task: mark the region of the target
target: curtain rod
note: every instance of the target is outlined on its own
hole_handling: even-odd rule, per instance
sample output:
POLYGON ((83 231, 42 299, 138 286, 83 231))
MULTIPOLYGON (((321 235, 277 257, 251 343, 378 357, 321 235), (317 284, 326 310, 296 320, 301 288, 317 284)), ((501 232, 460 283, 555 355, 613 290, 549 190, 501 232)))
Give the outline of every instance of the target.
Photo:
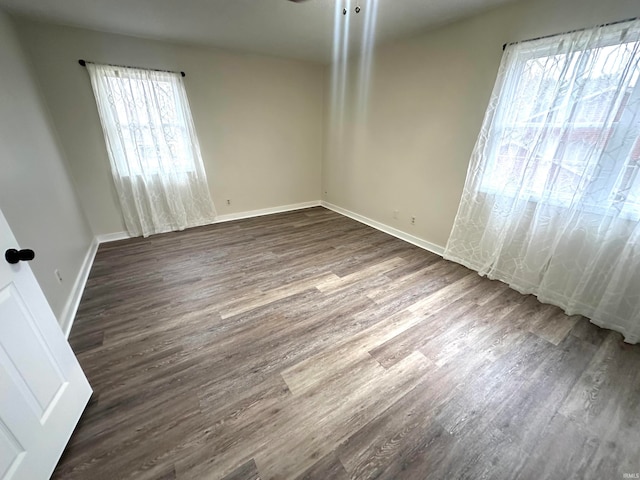
MULTIPOLYGON (((135 67, 122 65, 106 64, 109 66, 124 68, 134 68, 138 69, 149 70, 159 72, 174 73, 178 73, 183 77, 187 76, 186 75, 184 71, 182 71, 178 72, 169 70, 151 69, 147 68, 135 67)), ((81 66, 86 67, 87 62, 88 63, 95 64, 95 62, 87 61, 81 59, 77 61, 81 66)))
POLYGON ((574 33, 585 31, 592 28, 600 28, 617 24, 634 21, 640 19, 640 17, 634 17, 626 19, 617 21, 615 21, 598 25, 592 27, 588 27, 582 28, 560 33, 547 35, 524 40, 506 43, 504 43, 502 48, 504 51, 507 46, 539 40, 574 33))

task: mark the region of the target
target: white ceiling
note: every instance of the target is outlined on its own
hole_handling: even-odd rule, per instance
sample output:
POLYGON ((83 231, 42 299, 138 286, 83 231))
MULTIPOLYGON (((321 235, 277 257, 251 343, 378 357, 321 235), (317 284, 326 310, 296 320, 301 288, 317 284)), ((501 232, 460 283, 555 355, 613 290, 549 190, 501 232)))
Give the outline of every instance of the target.
MULTIPOLYGON (((326 62, 330 61, 333 36, 334 10, 337 1, 342 5, 348 0, 310 0, 300 3, 283 0, 0 0, 0 7, 17 14, 50 22, 109 32, 195 44, 206 45, 285 57, 326 62)), ((378 8, 376 42, 387 41, 484 10, 514 0, 377 0, 378 8)), ((364 11, 357 15, 350 13, 351 38, 359 38, 365 16, 364 11)), ((370 7, 373 0, 359 0, 363 10, 370 7)), ((357 0, 350 0, 353 8, 357 0)))

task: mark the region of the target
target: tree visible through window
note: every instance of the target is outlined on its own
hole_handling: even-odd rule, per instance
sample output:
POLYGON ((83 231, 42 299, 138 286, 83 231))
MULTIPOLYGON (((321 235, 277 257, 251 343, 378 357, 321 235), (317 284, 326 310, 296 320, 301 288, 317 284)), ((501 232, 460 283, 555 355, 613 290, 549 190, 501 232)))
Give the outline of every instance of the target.
POLYGON ((640 140, 638 136, 640 97, 636 87, 640 73, 633 58, 639 49, 638 41, 609 45, 610 39, 603 38, 603 46, 564 53, 552 53, 558 46, 521 48, 513 62, 509 74, 510 88, 500 100, 493 130, 494 139, 490 144, 490 161, 483 177, 482 188, 489 192, 502 191, 565 205, 578 200, 585 206, 600 209, 615 208, 622 210, 640 212, 640 140))
POLYGON ((140 162, 129 162, 131 175, 138 175, 144 172, 159 172, 164 168, 187 172, 195 170, 192 159, 186 152, 185 140, 188 139, 188 134, 178 115, 180 108, 177 97, 170 82, 158 79, 151 81, 153 95, 148 97, 148 88, 144 81, 133 78, 123 78, 118 71, 115 76, 106 77, 113 95, 109 100, 116 112, 118 124, 122 131, 127 158, 138 158, 140 162), (160 138, 166 143, 166 150, 160 147, 160 138), (147 98, 153 99, 149 105, 147 98))

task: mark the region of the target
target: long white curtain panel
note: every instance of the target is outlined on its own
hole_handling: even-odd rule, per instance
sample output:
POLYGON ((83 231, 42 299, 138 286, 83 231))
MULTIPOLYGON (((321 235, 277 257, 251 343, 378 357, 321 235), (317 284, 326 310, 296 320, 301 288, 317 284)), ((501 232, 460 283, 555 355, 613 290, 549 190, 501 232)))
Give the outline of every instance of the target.
POLYGON ((640 23, 635 20, 507 46, 487 112, 471 158, 460 206, 444 256, 465 265, 488 277, 500 279, 523 293, 533 293, 542 301, 560 306, 569 314, 583 314, 597 324, 621 332, 630 344, 640 341, 640 23))
POLYGON ((148 235, 212 223, 215 218, 215 209, 210 195, 205 171, 185 89, 180 74, 87 63, 106 142, 113 178, 127 229, 132 236, 148 235))

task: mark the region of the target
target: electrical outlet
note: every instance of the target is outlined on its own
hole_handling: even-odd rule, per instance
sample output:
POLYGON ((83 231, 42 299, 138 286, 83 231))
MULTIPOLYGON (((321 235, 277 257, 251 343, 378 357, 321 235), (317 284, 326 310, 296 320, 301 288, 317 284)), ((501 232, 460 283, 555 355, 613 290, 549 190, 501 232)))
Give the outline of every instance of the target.
POLYGON ((398 219, 399 213, 399 211, 398 210, 394 210, 393 213, 393 219, 398 219))
POLYGON ((230 206, 231 204, 231 200, 229 199, 226 200, 226 205, 230 206))
POLYGON ((411 225, 415 225, 415 222, 416 218, 417 217, 413 216, 411 218, 411 225))
POLYGON ((55 276, 59 283, 62 283, 63 281, 62 275, 58 269, 57 268, 54 272, 55 276))

